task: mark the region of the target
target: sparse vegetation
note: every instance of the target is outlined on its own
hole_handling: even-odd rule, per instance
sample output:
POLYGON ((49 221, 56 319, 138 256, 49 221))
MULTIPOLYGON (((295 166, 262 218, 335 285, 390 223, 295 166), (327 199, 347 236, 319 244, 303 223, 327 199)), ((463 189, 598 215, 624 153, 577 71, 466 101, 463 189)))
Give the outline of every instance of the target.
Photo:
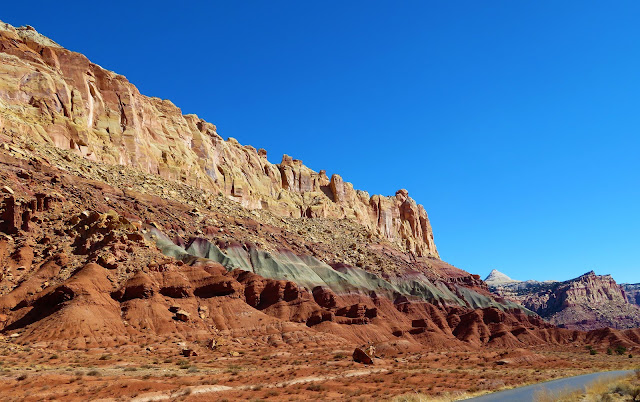
POLYGON ((591 384, 583 390, 577 390, 558 395, 545 389, 536 393, 535 398, 536 402, 568 402, 591 401, 600 401, 604 402, 611 401, 636 401, 640 400, 640 369, 636 369, 635 374, 613 381, 609 379, 602 379, 591 384))
POLYGON ((318 392, 325 391, 326 389, 325 385, 314 383, 310 384, 309 384, 306 389, 311 391, 318 392))
POLYGON ((236 374, 243 369, 242 368, 242 367, 237 365, 233 365, 228 366, 226 370, 226 371, 230 373, 234 373, 236 374))

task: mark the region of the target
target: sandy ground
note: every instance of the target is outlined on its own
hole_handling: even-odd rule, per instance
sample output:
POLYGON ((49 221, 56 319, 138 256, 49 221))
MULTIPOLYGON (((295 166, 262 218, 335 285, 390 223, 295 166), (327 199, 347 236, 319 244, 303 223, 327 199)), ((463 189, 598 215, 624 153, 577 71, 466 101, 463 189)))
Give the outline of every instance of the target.
POLYGON ((598 371, 633 368, 640 365, 640 358, 599 353, 591 356, 583 347, 541 348, 533 350, 535 358, 504 360, 504 350, 484 349, 473 351, 424 351, 381 356, 370 367, 352 361, 350 350, 303 347, 262 347, 232 352, 228 350, 211 350, 194 357, 184 358, 175 350, 163 346, 129 345, 106 349, 60 350, 15 345, 8 341, 0 345, 0 393, 2 400, 99 400, 112 401, 133 399, 139 401, 170 400, 333 400, 388 400, 400 395, 418 393, 446 399, 452 399, 552 379, 598 371))

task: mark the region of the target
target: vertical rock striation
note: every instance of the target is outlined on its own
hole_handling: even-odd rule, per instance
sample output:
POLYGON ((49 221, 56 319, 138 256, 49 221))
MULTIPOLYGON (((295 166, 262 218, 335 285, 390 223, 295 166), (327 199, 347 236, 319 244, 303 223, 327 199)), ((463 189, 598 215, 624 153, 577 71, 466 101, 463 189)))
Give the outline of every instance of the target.
POLYGON ((171 180, 220 193, 250 209, 268 209, 284 217, 321 217, 354 219, 416 256, 439 257, 426 211, 408 196, 407 190, 400 190, 392 197, 373 195, 355 189, 337 174, 329 179, 324 171, 315 172, 298 160, 285 155, 280 164, 269 163, 266 150, 259 150, 230 138, 225 141, 217 134, 216 126, 191 114, 183 115, 180 109, 167 100, 144 96, 123 76, 107 70, 91 62, 84 56, 63 48, 30 27, 16 28, 0 22, 0 139, 5 142, 21 142, 49 143, 74 152, 90 160, 129 166, 171 180))

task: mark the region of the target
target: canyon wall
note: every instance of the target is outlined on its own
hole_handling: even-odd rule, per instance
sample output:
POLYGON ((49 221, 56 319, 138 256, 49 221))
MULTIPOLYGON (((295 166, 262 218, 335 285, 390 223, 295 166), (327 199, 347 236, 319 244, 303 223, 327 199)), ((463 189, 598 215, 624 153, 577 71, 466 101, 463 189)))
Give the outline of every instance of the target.
POLYGON ((639 305, 640 307, 640 284, 622 284, 621 286, 623 290, 624 290, 628 301, 632 304, 639 305))
POLYGON ((534 281, 520 281, 514 280, 494 270, 486 279, 490 289, 506 299, 519 303, 556 325, 579 329, 592 329, 605 327, 620 328, 632 328, 640 326, 640 308, 636 305, 630 303, 622 286, 618 285, 610 275, 597 275, 591 271, 577 278, 563 282, 549 281, 542 282, 534 281))
POLYGON ((233 138, 223 139, 216 133, 216 126, 191 114, 183 115, 180 109, 169 101, 142 95, 126 78, 92 63, 83 55, 64 49, 30 27, 16 28, 0 22, 0 141, 10 143, 48 143, 73 151, 89 160, 129 166, 174 181, 220 193, 249 209, 266 209, 284 217, 316 217, 353 219, 416 256, 439 258, 428 217, 424 208, 409 197, 406 190, 400 190, 392 197, 373 195, 355 189, 338 175, 327 176, 325 171, 315 172, 296 159, 284 155, 280 164, 269 163, 265 150, 241 144, 233 138))

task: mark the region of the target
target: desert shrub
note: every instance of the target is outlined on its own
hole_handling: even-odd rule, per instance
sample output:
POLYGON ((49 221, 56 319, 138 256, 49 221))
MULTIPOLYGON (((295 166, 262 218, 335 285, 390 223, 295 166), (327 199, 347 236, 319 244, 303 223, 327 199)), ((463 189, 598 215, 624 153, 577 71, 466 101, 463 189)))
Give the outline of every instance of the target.
POLYGON ((606 351, 607 355, 612 355, 613 351, 610 347, 606 349, 608 350, 606 351))
POLYGON ((597 353, 598 352, 594 349, 591 349, 590 351, 590 355, 596 355, 597 353))
POLYGON ((407 394, 399 395, 392 399, 392 402, 420 402, 427 401, 430 399, 427 395, 419 393, 409 393, 407 394))
POLYGON ((182 360, 181 360, 176 363, 179 367, 181 369, 188 369, 191 365, 189 361, 184 359, 182 360))
POLYGON ((321 392, 319 391, 323 391, 327 388, 326 387, 320 384, 309 384, 306 389, 312 391, 321 392))
POLYGON ((619 355, 623 355, 627 352, 627 348, 623 346, 620 345, 615 348, 615 352, 619 355))
POLYGON ((87 373, 88 376, 100 376, 100 372, 97 370, 92 370, 87 373))
POLYGON ((629 395, 631 395, 634 390, 634 388, 631 384, 625 383, 619 383, 612 387, 610 391, 617 394, 624 396, 629 395))
POLYGON ((242 367, 237 365, 231 364, 233 365, 229 365, 226 370, 227 372, 236 373, 242 370, 242 367))
POLYGON ((19 381, 22 381, 26 379, 29 376, 26 374, 21 374, 21 375, 17 377, 18 382, 19 381))

